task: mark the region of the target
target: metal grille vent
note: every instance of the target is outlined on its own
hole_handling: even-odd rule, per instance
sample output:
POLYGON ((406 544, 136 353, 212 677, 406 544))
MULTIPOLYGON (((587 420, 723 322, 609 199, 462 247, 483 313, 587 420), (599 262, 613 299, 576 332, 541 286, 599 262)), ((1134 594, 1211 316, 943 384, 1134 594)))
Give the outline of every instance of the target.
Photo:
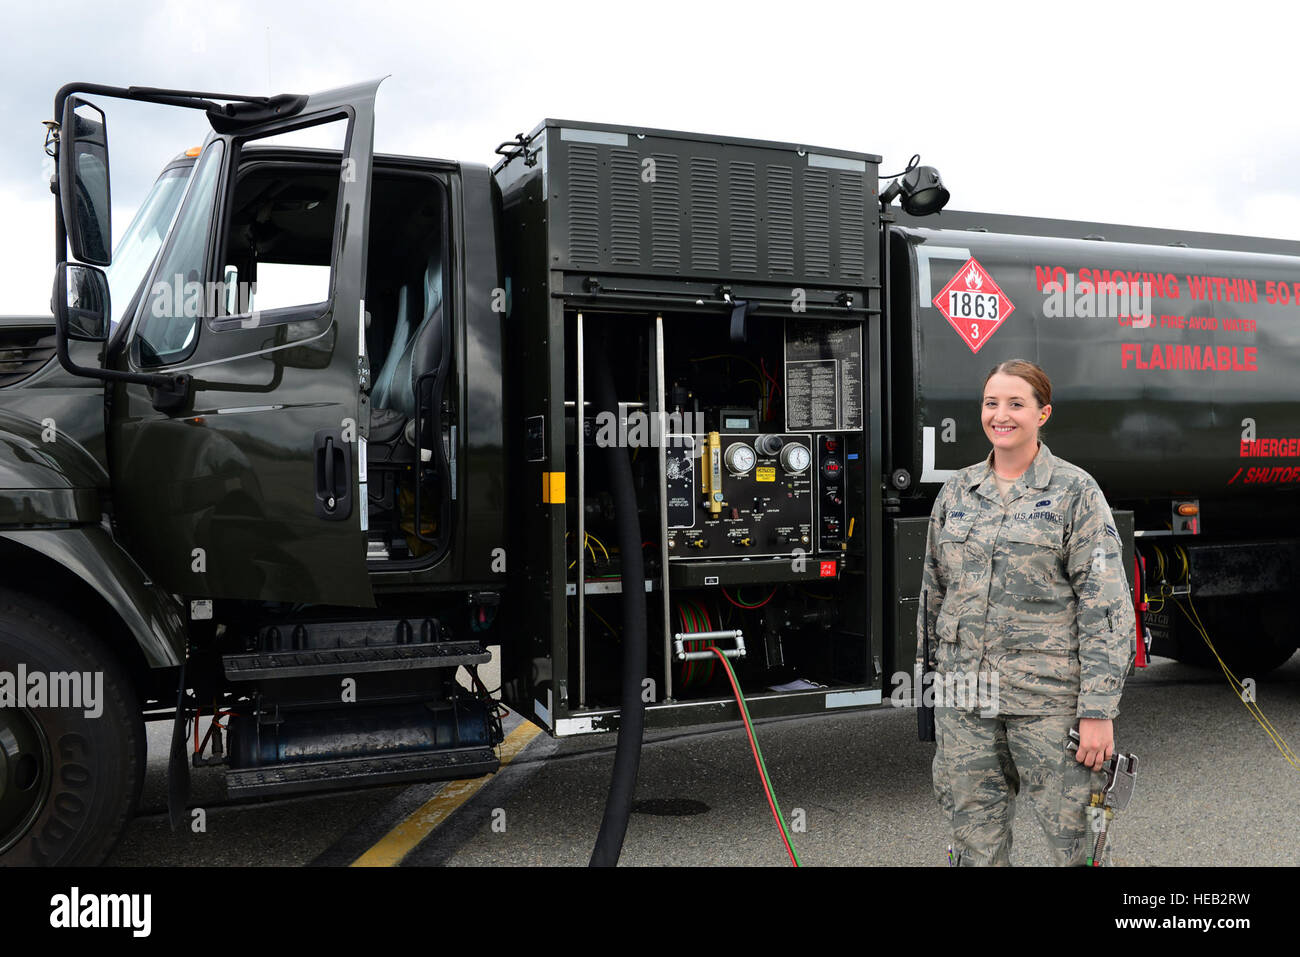
POLYGON ((52 329, 0 329, 0 388, 22 381, 43 366, 52 358, 55 352, 55 335, 52 329))
POLYGON ((571 262, 582 265, 597 265, 600 260, 599 166, 597 148, 587 144, 570 144, 568 148, 569 178, 569 247, 571 262))
POLYGON ((840 232, 840 270, 846 279, 860 282, 865 281, 866 267, 865 234, 865 205, 862 177, 840 173, 838 177, 839 185, 839 207, 841 211, 840 232))
POLYGON ((757 207, 756 168, 752 163, 732 162, 730 166, 730 265, 732 270, 740 272, 756 272, 758 268, 758 230, 757 207))
POLYGON ((664 154, 653 154, 654 166, 654 179, 651 185, 651 249, 652 267, 658 269, 681 269, 681 216, 680 171, 677 157, 664 154))
POLYGON ((612 262, 622 264, 640 265, 641 255, 640 228, 640 183, 641 166, 637 154, 629 150, 613 149, 610 155, 610 254, 612 262))
POLYGON ((794 208, 793 170, 787 166, 769 166, 767 170, 768 202, 768 268, 775 273, 788 273, 793 275, 795 267, 794 208))
POLYGON ((717 271, 720 263, 718 189, 719 180, 717 160, 692 157, 690 163, 691 242, 690 265, 692 270, 717 271))
POLYGON ((829 277, 831 269, 830 250, 830 185, 829 176, 825 170, 809 169, 804 176, 804 234, 805 270, 810 276, 829 277))

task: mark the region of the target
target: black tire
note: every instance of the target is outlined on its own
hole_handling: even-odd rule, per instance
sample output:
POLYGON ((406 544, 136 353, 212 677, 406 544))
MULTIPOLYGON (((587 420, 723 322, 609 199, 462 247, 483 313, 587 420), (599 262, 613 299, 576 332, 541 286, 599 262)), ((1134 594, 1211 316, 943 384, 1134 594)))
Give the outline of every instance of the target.
MULTIPOLYGON (((1196 610, 1219 656, 1239 679, 1260 677, 1278 668, 1292 657, 1297 649, 1296 636, 1289 623, 1289 613, 1284 602, 1274 596, 1244 596, 1240 597, 1203 600, 1196 603, 1196 610)), ((1187 664, 1219 670, 1218 662, 1199 634, 1179 611, 1178 615, 1176 659, 1187 664)))
POLYGON ((0 737, 9 732, 0 749, 0 794, 0 865, 97 865, 108 856, 134 812, 143 781, 146 758, 144 726, 134 687, 116 658, 81 622, 46 604, 14 592, 0 589, 0 670, 16 677, 20 663, 28 673, 103 672, 99 716, 87 717, 85 708, 0 708, 0 737))

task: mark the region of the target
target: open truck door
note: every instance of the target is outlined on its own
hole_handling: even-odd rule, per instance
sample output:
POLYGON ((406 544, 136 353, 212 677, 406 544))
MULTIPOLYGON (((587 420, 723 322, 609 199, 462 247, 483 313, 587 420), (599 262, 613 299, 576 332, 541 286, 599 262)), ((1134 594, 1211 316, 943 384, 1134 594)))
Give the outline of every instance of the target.
MULTIPOLYGON (((66 132, 59 174, 66 178, 62 215, 77 258, 102 264, 96 209, 107 208, 107 196, 73 182, 80 169, 92 175, 108 165, 105 124, 73 92, 106 93, 207 110, 213 130, 199 153, 184 199, 138 298, 106 346, 103 370, 92 370, 110 381, 108 437, 115 531, 151 577, 170 591, 187 597, 371 606, 374 602, 366 568, 367 515, 366 446, 369 418, 364 296, 377 80, 306 97, 241 98, 151 90, 72 87, 61 90, 65 132, 78 110, 92 119, 76 124, 89 143, 80 149, 66 132), (341 135, 342 152, 323 152, 282 183, 262 178, 250 196, 245 175, 275 152, 257 148, 266 137, 328 124, 341 135), (276 270, 279 301, 269 302, 257 290, 259 265, 265 275, 276 270)), ((61 268, 55 299, 67 291, 71 318, 77 300, 98 301, 84 294, 86 266, 61 268)), ((64 324, 70 335, 86 338, 84 322, 64 324)))

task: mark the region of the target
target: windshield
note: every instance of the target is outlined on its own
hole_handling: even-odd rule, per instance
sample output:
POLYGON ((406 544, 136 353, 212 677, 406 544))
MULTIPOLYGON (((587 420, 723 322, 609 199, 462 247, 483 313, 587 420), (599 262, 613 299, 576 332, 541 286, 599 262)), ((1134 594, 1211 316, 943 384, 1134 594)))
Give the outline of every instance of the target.
POLYGON ((111 266, 106 269, 110 288, 110 298, 113 311, 111 320, 114 331, 145 277, 165 237, 193 167, 186 166, 167 169, 155 183, 114 251, 111 266))

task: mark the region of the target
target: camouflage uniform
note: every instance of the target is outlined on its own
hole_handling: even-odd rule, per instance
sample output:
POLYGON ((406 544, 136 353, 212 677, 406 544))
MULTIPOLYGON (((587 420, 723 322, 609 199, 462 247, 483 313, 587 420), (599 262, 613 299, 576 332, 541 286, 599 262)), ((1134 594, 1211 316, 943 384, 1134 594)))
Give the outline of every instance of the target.
POLYGON ((922 590, 928 599, 918 611, 917 634, 928 624, 932 666, 939 676, 982 674, 996 683, 996 714, 980 710, 980 702, 939 700, 936 715, 935 793, 952 822, 956 863, 1008 864, 1015 795, 1024 783, 1059 864, 1080 864, 1092 845, 1084 811, 1090 790, 1099 790, 1105 776, 1078 763, 1063 745, 1077 718, 1114 718, 1135 650, 1133 608, 1114 519, 1095 481, 1082 469, 1056 458, 1042 442, 1030 468, 1012 484, 1004 504, 992 471, 992 456, 949 477, 935 501, 928 529, 922 590))

